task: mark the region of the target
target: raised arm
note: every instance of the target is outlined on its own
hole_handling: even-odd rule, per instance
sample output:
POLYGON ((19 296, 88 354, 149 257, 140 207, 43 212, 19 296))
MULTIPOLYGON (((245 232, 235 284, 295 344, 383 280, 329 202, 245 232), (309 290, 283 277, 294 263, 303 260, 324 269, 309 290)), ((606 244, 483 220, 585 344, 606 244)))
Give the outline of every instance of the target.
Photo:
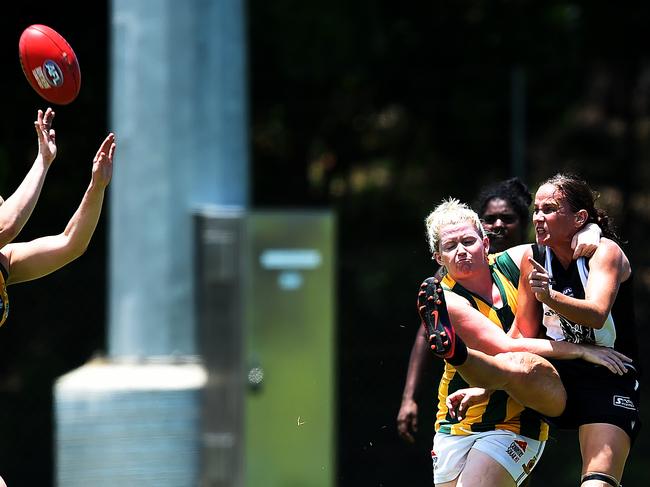
POLYGON ((569 320, 582 325, 598 329, 602 328, 610 312, 617 295, 620 283, 628 278, 631 272, 628 259, 616 243, 608 239, 603 239, 589 263, 589 273, 585 290, 585 299, 571 297, 549 287, 549 278, 548 274, 542 265, 530 259, 532 269, 528 275, 527 285, 535 294, 536 299, 545 304, 569 320))
MULTIPOLYGON (((580 257, 591 257, 595 252, 600 244, 601 236, 601 229, 596 223, 589 223, 579 230, 573 237, 571 246, 574 250, 573 258, 576 259, 580 257)), ((531 255, 531 244, 526 243, 508 248, 505 252, 509 254, 514 263, 521 269, 523 258, 527 255, 531 255)))
POLYGON ((55 158, 57 150, 55 136, 55 131, 52 127, 55 112, 49 107, 45 112, 38 110, 37 119, 34 123, 38 144, 38 153, 29 171, 15 192, 0 205, 0 248, 10 242, 16 237, 31 215, 40 194, 48 169, 55 158))
POLYGON ((93 162, 90 183, 77 209, 61 234, 43 237, 27 242, 12 243, 5 246, 1 251, 8 262, 9 277, 8 284, 12 284, 38 278, 48 274, 64 266, 84 253, 96 228, 101 212, 105 190, 111 179, 113 159, 116 147, 114 134, 109 134, 99 148, 93 162))

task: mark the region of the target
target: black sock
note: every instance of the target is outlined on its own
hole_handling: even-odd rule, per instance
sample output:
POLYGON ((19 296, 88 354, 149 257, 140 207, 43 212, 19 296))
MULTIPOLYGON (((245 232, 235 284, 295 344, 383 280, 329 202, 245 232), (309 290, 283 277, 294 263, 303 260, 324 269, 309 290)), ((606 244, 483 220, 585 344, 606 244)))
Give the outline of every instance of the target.
POLYGON ((468 355, 467 347, 460 337, 457 334, 455 337, 455 346, 453 354, 449 357, 445 359, 450 365, 457 366, 464 364, 467 359, 468 355))

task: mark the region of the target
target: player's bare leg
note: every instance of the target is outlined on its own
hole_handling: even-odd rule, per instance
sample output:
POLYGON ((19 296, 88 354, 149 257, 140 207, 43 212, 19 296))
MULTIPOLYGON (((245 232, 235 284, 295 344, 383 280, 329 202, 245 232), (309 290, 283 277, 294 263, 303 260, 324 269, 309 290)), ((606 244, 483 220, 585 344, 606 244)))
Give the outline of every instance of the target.
POLYGON ((472 449, 468 455, 466 465, 457 480, 456 487, 515 487, 516 483, 512 477, 504 467, 488 455, 476 449, 472 449))
POLYGON ((618 487, 630 449, 630 439, 626 432, 615 425, 600 423, 582 425, 579 429, 579 438, 583 462, 581 487, 618 487))
POLYGON ((566 404, 566 392, 557 371, 548 360, 529 352, 510 352, 491 356, 477 350, 467 348, 461 338, 456 334, 448 314, 444 297, 444 292, 435 278, 429 278, 423 282, 418 298, 418 308, 429 338, 429 342, 434 355, 447 361, 455 367, 468 384, 492 390, 504 390, 514 399, 526 406, 548 416, 557 416, 561 414, 566 404))

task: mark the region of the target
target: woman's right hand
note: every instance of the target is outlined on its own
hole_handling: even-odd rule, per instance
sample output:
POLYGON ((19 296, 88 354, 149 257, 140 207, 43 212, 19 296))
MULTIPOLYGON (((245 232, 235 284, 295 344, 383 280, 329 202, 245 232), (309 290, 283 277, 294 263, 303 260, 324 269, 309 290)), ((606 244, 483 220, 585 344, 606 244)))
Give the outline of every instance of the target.
POLYGON ((39 155, 42 157, 44 163, 49 166, 52 163, 56 156, 57 151, 55 130, 52 128, 52 124, 55 114, 55 113, 52 109, 48 107, 44 114, 40 108, 37 113, 37 119, 34 123, 37 135, 39 155))

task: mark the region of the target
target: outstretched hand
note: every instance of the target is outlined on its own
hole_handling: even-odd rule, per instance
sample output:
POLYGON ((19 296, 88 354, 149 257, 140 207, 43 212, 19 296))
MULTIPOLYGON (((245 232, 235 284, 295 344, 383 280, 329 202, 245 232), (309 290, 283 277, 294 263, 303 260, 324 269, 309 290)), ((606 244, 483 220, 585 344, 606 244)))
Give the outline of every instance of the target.
POLYGON ((446 399, 446 405, 449 411, 449 415, 459 421, 463 420, 469 408, 487 399, 491 393, 491 391, 481 388, 473 387, 458 390, 451 394, 446 399))
POLYGON ((114 133, 109 133, 100 146, 93 160, 92 175, 92 183, 97 186, 103 189, 109 184, 112 176, 113 160, 116 147, 116 139, 114 133))
POLYGON ((37 119, 34 124, 37 135, 39 155, 41 156, 46 165, 50 165, 56 157, 57 151, 55 130, 52 127, 53 120, 55 116, 55 112, 50 108, 48 107, 44 114, 40 108, 37 113, 37 119))

